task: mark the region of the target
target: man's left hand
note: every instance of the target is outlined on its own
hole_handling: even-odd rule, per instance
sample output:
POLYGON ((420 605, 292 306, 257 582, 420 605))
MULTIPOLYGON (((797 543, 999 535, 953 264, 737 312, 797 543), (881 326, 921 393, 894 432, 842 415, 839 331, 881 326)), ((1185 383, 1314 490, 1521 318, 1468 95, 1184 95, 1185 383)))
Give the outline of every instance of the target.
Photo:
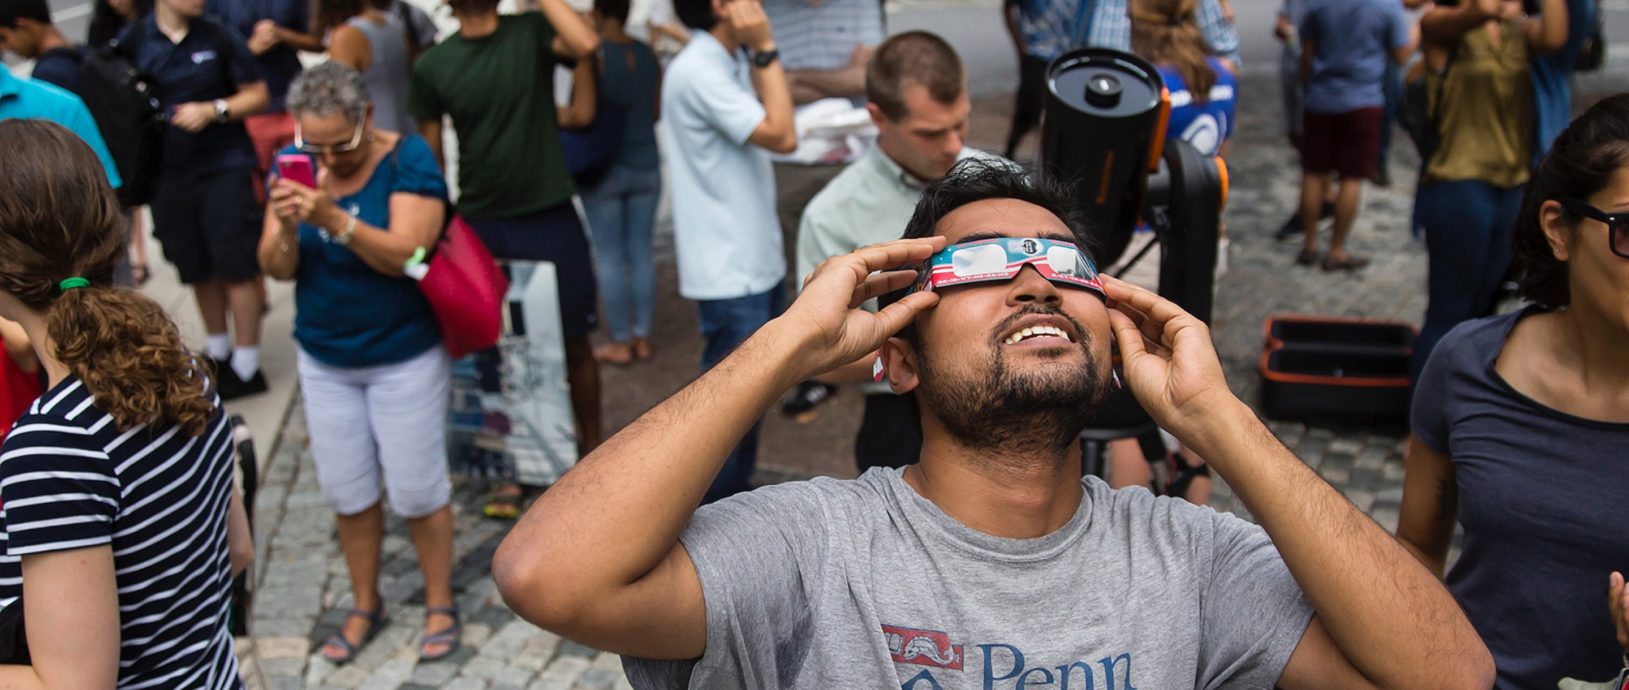
POLYGON ((1198 431, 1202 420, 1214 417, 1214 413, 1237 401, 1228 387, 1207 325, 1175 304, 1147 290, 1108 276, 1102 276, 1108 299, 1110 320, 1121 355, 1127 384, 1137 399, 1159 424, 1180 437, 1198 431))

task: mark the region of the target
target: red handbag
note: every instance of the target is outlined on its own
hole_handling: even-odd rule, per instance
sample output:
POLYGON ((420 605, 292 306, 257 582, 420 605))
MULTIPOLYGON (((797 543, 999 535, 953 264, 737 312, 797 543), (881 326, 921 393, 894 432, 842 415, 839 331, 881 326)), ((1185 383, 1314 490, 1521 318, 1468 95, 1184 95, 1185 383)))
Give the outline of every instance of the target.
POLYGON ((428 252, 421 251, 408 263, 407 274, 415 278, 436 315, 448 354, 455 359, 494 346, 500 336, 503 300, 508 288, 508 281, 489 251, 470 226, 460 217, 449 214, 450 220, 436 246, 428 252))

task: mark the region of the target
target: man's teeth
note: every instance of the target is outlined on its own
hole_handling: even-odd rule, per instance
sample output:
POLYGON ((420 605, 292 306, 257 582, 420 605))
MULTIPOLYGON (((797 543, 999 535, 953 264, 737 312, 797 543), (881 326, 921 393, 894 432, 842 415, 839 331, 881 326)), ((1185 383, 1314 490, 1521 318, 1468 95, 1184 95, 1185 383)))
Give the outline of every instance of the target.
POLYGON ((1030 337, 1045 336, 1050 336, 1062 338, 1072 343, 1072 340, 1064 330, 1055 327, 1049 326, 1037 326, 1024 329, 1009 336, 1003 343, 1009 345, 1015 344, 1030 337))

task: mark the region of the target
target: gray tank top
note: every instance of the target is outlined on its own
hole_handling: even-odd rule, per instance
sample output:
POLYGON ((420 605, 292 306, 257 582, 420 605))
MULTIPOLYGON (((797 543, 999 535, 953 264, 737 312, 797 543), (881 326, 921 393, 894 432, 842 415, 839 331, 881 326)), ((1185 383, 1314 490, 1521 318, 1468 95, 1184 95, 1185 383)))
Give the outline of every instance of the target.
POLYGON ((371 64, 363 74, 374 108, 375 127, 389 131, 404 133, 416 131, 412 119, 407 112, 405 104, 409 78, 408 48, 405 29, 397 17, 385 14, 383 24, 377 24, 364 16, 353 17, 346 23, 361 31, 370 43, 372 57, 371 64))

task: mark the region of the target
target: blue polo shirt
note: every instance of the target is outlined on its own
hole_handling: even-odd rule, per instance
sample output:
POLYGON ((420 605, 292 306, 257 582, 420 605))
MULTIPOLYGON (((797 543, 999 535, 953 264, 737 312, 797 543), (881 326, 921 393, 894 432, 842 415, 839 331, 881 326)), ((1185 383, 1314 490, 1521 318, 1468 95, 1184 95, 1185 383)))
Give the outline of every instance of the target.
MULTIPOLYGON (((206 18, 194 19, 189 30, 179 43, 174 43, 157 28, 153 13, 149 13, 129 26, 120 36, 121 44, 135 46, 134 65, 156 81, 161 104, 170 111, 185 103, 206 102, 231 97, 243 85, 263 81, 259 69, 244 40, 232 30, 206 18)), ((213 124, 194 134, 172 127, 165 136, 163 166, 166 171, 183 171, 194 174, 208 174, 255 168, 258 160, 251 140, 241 120, 213 124)))
POLYGON ((46 83, 14 77, 8 70, 0 65, 0 119, 41 119, 54 122, 72 131, 88 144, 102 162, 112 187, 119 188, 122 182, 108 149, 87 108, 78 97, 58 87, 46 83))
MULTIPOLYGON (((252 36, 254 27, 259 21, 268 19, 279 26, 301 32, 311 31, 308 4, 305 0, 206 0, 205 15, 232 29, 245 38, 252 36)), ((281 112, 285 110, 286 97, 293 80, 303 70, 297 50, 286 45, 277 45, 255 59, 266 82, 270 96, 270 112, 281 112)))

